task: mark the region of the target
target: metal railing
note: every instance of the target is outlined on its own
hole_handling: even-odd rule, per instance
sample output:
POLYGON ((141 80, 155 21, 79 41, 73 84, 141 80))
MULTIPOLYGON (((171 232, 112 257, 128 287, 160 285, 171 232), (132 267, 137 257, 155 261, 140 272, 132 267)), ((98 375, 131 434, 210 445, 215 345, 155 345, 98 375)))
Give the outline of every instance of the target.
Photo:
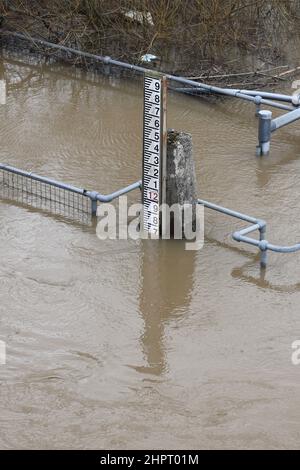
MULTIPOLYGON (((133 184, 108 195, 104 195, 97 192, 79 188, 9 166, 0 163, 0 171, 3 175, 2 186, 11 190, 28 194, 39 198, 51 200, 60 204, 74 206, 75 197, 80 198, 77 203, 79 209, 90 211, 92 215, 96 215, 98 202, 109 202, 142 186, 142 182, 138 181, 133 184), (85 207, 82 202, 88 200, 89 204, 85 207), (70 193, 72 197, 70 202, 70 193)), ((300 119, 300 97, 267 92, 229 89, 212 86, 169 74, 164 74, 168 79, 186 86, 175 90, 186 93, 206 92, 239 98, 254 103, 257 107, 257 111, 263 105, 271 106, 290 111, 284 115, 272 120, 272 112, 263 110, 258 113, 259 119, 259 139, 258 154, 263 155, 269 152, 271 133, 280 128, 290 123, 300 119)), ((267 252, 271 251, 279 253, 292 253, 300 250, 300 243, 290 246, 282 246, 269 243, 266 239, 266 221, 199 199, 197 202, 207 208, 244 221, 252 225, 231 234, 235 241, 245 243, 258 248, 261 253, 261 267, 265 268, 267 263, 267 252), (259 231, 259 239, 252 238, 247 235, 256 231, 259 231)), ((14 32, 8 32, 0 30, 0 33, 6 34, 69 53, 99 61, 107 65, 111 65, 145 74, 150 72, 148 68, 130 64, 113 59, 107 56, 100 56, 80 51, 58 44, 54 44, 41 39, 28 37, 22 34, 14 32)))
POLYGON ((263 110, 258 112, 259 121, 258 132, 258 137, 257 156, 269 154, 272 133, 273 133, 282 128, 299 120, 300 118, 300 108, 297 108, 274 119, 272 119, 272 111, 263 110))
MULTIPOLYGON (((177 84, 184 85, 184 87, 168 87, 172 90, 189 94, 209 93, 238 98, 253 103, 256 107, 256 113, 258 116, 262 106, 274 107, 289 112, 271 121, 270 128, 266 128, 265 117, 259 119, 259 124, 257 154, 259 156, 268 154, 270 149, 271 133, 282 127, 300 119, 300 95, 289 95, 256 90, 230 89, 206 84, 178 76, 161 72, 167 79, 177 84), (264 133, 260 132, 262 127, 264 128, 264 133), (264 140, 261 139, 262 135, 264 140)), ((144 74, 151 72, 157 72, 141 66, 128 63, 114 59, 108 56, 102 56, 85 52, 59 44, 54 43, 41 39, 25 35, 17 32, 0 29, 0 34, 31 42, 36 45, 41 45, 56 50, 62 51, 66 53, 100 62, 106 65, 110 65, 144 74)), ((267 119, 272 120, 272 116, 267 119)))
POLYGON ((260 262, 262 268, 265 268, 267 264, 267 251, 270 251, 280 253, 292 253, 300 251, 300 242, 294 245, 288 246, 275 245, 270 243, 266 240, 266 232, 267 224, 264 220, 252 217, 242 213, 214 204, 204 200, 199 199, 198 203, 203 205, 203 206, 221 213, 247 222, 251 224, 249 227, 236 231, 232 234, 232 238, 236 241, 245 243, 259 248, 261 255, 260 262), (259 231, 259 240, 246 236, 247 235, 256 231, 259 231))
POLYGON ((4 164, 0 164, 0 195, 5 198, 10 199, 15 199, 30 205, 37 206, 41 206, 41 201, 49 201, 49 209, 56 211, 60 208, 72 208, 79 212, 91 213, 92 215, 96 215, 98 202, 108 203, 119 197, 141 187, 142 182, 140 181, 107 195, 102 194, 96 191, 92 191, 80 188, 45 177, 4 164))
MULTIPOLYGON (((238 98, 253 103, 256 107, 256 112, 259 117, 258 144, 256 152, 258 156, 267 155, 270 149, 271 134, 278 129, 295 121, 300 119, 300 95, 289 95, 256 90, 230 89, 206 84, 178 76, 161 72, 168 80, 180 85, 184 85, 184 87, 178 86, 175 87, 169 86, 170 90, 188 94, 211 93, 225 96, 238 98), (270 126, 264 122, 267 119, 259 116, 259 112, 262 106, 274 107, 288 112, 272 121, 272 115, 268 119, 270 122, 270 126), (262 134, 262 127, 264 130, 262 134)), ((159 73, 142 66, 131 64, 111 58, 110 56, 102 56, 82 51, 60 44, 52 43, 43 39, 27 36, 21 33, 0 29, 0 34, 31 42, 36 45, 40 44, 42 46, 99 62, 105 65, 110 65, 143 74, 151 72, 159 73)))
MULTIPOLYGON (((275 93, 249 90, 223 88, 221 87, 210 85, 167 73, 161 72, 168 80, 184 85, 186 88, 178 88, 178 91, 188 93, 199 90, 199 91, 233 97, 251 102, 258 106, 264 105, 286 110, 291 110, 300 105, 300 94, 297 101, 295 96, 275 93), (286 102, 293 106, 288 106, 275 102, 277 101, 286 102)), ((13 31, 7 31, 0 28, 0 34, 9 36, 28 41, 36 45, 41 45, 49 48, 59 50, 77 56, 100 62, 106 65, 110 65, 143 74, 151 72, 158 73, 148 68, 128 63, 114 59, 109 56, 103 56, 90 53, 79 50, 59 44, 54 43, 38 38, 29 36, 13 31)))
MULTIPOLYGON (((0 164, 0 197, 10 199, 16 199, 26 204, 45 208, 41 202, 46 200, 49 204, 47 208, 57 213, 59 208, 63 209, 68 208, 72 209, 72 214, 80 212, 96 215, 98 202, 107 203, 112 201, 127 193, 142 187, 142 181, 138 181, 128 186, 107 195, 102 194, 96 191, 92 191, 80 188, 29 172, 4 164, 0 164)), ((249 223, 249 227, 233 232, 232 237, 235 241, 245 243, 257 247, 261 253, 261 267, 265 268, 267 264, 267 251, 271 251, 279 253, 292 253, 300 250, 300 243, 289 246, 282 246, 269 243, 266 239, 266 233, 267 223, 263 220, 215 204, 198 198, 197 202, 207 208, 249 223), (256 231, 259 231, 259 240, 246 236, 256 231)))

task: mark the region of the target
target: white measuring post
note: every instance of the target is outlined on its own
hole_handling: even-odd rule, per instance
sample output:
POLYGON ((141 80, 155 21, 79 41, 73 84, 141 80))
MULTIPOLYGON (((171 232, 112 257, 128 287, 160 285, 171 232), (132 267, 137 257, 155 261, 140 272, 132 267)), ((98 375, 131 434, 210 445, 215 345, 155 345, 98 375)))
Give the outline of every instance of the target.
POLYGON ((144 76, 144 113, 143 158, 143 229, 144 233, 151 234, 151 238, 157 238, 161 235, 162 221, 163 214, 160 210, 160 206, 165 202, 166 192, 166 150, 167 140, 166 117, 166 109, 167 79, 163 75, 150 73, 144 76))

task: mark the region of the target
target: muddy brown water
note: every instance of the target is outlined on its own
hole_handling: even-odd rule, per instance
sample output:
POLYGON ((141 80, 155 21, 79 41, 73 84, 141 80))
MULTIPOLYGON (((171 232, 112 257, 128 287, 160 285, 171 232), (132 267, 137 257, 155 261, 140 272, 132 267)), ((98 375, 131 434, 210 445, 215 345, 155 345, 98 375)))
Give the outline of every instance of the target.
MULTIPOLYGON (((7 364, 0 366, 0 448, 169 448, 298 448, 300 436, 300 368, 291 364, 292 343, 300 338, 300 255, 270 255, 267 273, 260 272, 256 250, 231 242, 231 232, 244 224, 212 212, 205 211, 205 247, 199 252, 185 252, 182 242, 101 241, 97 238, 94 225, 88 226, 18 204, 0 201, 0 310, 0 339, 7 343, 7 364)), ((92 76, 61 66, 30 66, 5 57, 2 62, 8 84, 7 104, 0 106, 0 161, 70 183, 107 193, 138 180, 141 175, 142 118, 142 85, 135 81, 92 76)), ((199 191, 202 198, 266 219, 268 223, 268 239, 275 243, 294 243, 299 241, 300 130, 296 123, 274 135, 271 155, 263 160, 255 157, 257 125, 253 106, 236 100, 214 101, 169 94, 167 126, 192 133, 199 191)), ((139 193, 131 193, 131 201, 138 201, 139 193)))

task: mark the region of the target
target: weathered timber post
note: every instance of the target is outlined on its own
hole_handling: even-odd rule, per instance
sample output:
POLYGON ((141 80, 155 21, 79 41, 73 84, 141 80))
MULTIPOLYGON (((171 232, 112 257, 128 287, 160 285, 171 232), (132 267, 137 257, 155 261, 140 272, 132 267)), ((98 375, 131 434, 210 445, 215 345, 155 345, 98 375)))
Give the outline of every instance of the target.
POLYGON ((188 223, 191 227, 195 231, 196 222, 197 189, 195 167, 193 157, 192 138, 190 134, 173 130, 168 130, 167 137, 166 185, 166 204, 170 209, 174 204, 178 205, 179 210, 170 213, 170 235, 184 238, 188 223), (189 205, 191 210, 191 219, 185 221, 184 214, 184 205, 189 205), (174 226, 178 232, 174 233, 174 226))

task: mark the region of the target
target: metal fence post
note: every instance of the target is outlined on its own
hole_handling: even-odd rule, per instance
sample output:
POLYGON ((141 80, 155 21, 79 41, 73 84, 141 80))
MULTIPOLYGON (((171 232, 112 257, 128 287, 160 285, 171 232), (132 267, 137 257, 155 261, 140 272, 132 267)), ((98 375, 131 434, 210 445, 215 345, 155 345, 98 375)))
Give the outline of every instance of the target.
POLYGON ((96 216, 97 214, 97 199, 91 199, 91 212, 93 216, 96 216))
POLYGON ((261 104, 262 98, 260 96, 256 96, 255 98, 256 112, 255 114, 258 118, 259 114, 259 113, 261 109, 261 104))
POLYGON ((257 156, 261 156, 268 155, 270 150, 270 145, 272 129, 271 130, 272 122, 272 111, 263 110, 258 112, 259 122, 258 137, 257 156))
POLYGON ((260 221, 262 222, 259 222, 260 227, 259 231, 260 235, 260 242, 259 247, 261 252, 260 259, 260 264, 261 268, 265 269, 267 266, 267 249, 268 243, 266 239, 266 224, 264 221, 260 221))

